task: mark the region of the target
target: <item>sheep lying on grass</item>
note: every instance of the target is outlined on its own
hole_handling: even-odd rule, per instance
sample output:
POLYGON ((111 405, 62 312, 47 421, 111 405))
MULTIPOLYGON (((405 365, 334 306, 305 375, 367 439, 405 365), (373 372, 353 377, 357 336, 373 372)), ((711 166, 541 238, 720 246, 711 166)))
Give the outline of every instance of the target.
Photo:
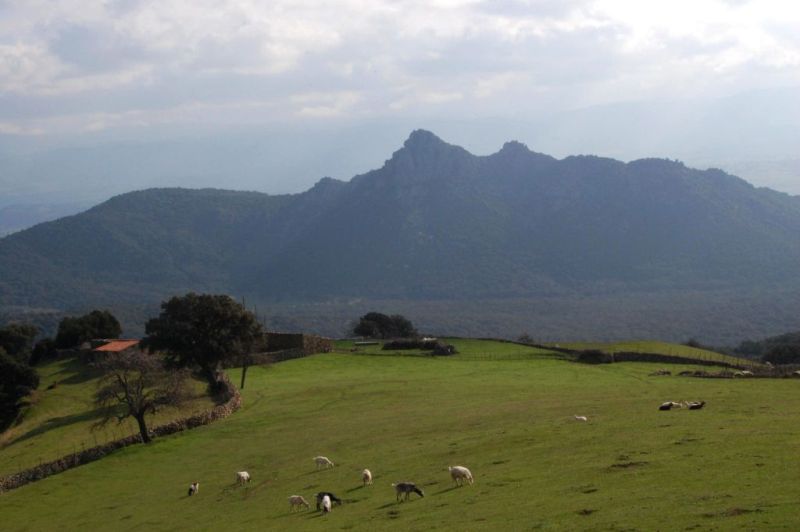
POLYGON ((452 479, 457 485, 462 486, 465 480, 471 485, 474 481, 472 474, 468 468, 461 466, 451 466, 448 468, 452 479))
POLYGON ((310 508, 310 504, 300 495, 293 495, 289 497, 290 511, 294 510, 295 508, 299 509, 301 506, 305 506, 308 510, 310 508))
POLYGON ((585 416, 579 415, 574 415, 574 419, 578 421, 587 422, 588 420, 589 419, 585 416))

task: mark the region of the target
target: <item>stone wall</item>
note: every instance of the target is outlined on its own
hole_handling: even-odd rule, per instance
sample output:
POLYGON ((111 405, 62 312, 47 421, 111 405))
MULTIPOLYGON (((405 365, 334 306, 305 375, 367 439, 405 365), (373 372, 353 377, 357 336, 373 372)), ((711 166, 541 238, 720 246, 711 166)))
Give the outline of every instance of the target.
MULTIPOLYGON (((10 475, 0 478, 0 493, 10 490, 84 464, 98 460, 116 450, 135 444, 141 443, 141 435, 136 434, 59 458, 59 459, 10 475)), ((221 399, 223 402, 210 410, 155 427, 150 430, 151 435, 156 437, 168 435, 211 423, 227 417, 240 408, 241 404, 241 397, 239 392, 227 377, 223 375, 224 386, 221 399)))
POLYGON ((332 341, 327 338, 323 338, 319 336, 299 333, 282 333, 270 332, 266 334, 268 352, 283 351, 298 349, 304 350, 306 354, 310 354, 324 352, 330 352, 333 346, 332 341))

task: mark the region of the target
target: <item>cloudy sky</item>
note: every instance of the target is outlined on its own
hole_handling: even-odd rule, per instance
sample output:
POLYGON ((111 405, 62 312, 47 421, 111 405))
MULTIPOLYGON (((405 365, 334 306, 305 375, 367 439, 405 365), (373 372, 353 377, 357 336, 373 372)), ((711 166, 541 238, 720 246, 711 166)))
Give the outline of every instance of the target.
POLYGON ((12 144, 86 136, 96 142, 118 135, 146 139, 165 131, 212 131, 238 127, 300 125, 311 130, 329 130, 363 124, 434 124, 457 116, 494 122, 535 120, 549 114, 622 102, 715 99, 759 90, 800 86, 800 4, 794 0, 518 0, 504 1, 414 0, 105 0, 0 0, 0 136, 12 144))

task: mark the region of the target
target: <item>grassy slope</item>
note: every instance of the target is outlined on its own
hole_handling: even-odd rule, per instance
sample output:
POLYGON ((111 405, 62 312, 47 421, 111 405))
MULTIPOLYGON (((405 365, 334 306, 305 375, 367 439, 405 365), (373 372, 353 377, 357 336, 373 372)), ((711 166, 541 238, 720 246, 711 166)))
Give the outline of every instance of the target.
POLYGON ((618 352, 655 353, 691 359, 697 359, 707 361, 717 361, 734 364, 757 365, 757 362, 712 351, 678 344, 656 341, 628 341, 626 342, 614 342, 602 343, 580 342, 553 344, 564 348, 580 350, 598 350, 609 353, 618 352))
MULTIPOLYGON (((0 475, 12 473, 110 440, 138 432, 135 421, 128 420, 120 426, 113 422, 102 429, 90 431, 90 427, 98 420, 98 412, 92 403, 92 396, 97 388, 97 375, 75 359, 54 361, 36 368, 42 382, 32 397, 32 404, 24 413, 23 421, 0 436, 0 475), (57 381, 58 386, 48 391, 47 387, 57 381)), ((204 384, 195 382, 195 398, 180 409, 180 416, 213 407, 212 401, 203 393, 204 384)), ((157 424, 176 417, 175 409, 162 411, 149 422, 157 424)))
MULTIPOLYGON (((201 529, 320 530, 324 529, 395 530, 463 529, 467 530, 627 528, 650 529, 791 527, 796 521, 796 460, 799 437, 800 388, 794 380, 714 380, 648 376, 654 365, 641 363, 583 366, 546 356, 531 360, 469 360, 461 357, 435 358, 330 354, 250 370, 243 409, 227 420, 155 442, 152 446, 134 446, 105 459, 0 496, 5 529, 41 531, 66 522, 72 529, 201 529), (285 498, 296 493, 309 497, 320 489, 333 491, 348 501, 324 518, 313 512, 289 514, 285 498), (423 485, 427 498, 396 505, 390 483, 408 479, 423 485), (453 490, 445 468, 456 463, 472 468, 476 485, 453 490), (706 399, 706 410, 658 412, 656 405, 666 400, 706 399), (334 469, 315 472, 311 457, 324 453, 338 464, 334 469), (254 482, 246 489, 233 486, 233 472, 248 469, 254 482), (361 489, 359 472, 364 467, 372 468, 376 485, 361 489), (198 497, 185 497, 186 486, 195 479, 202 483, 198 497), (588 415, 589 423, 573 421, 572 414, 588 415)), ((507 344, 469 342, 458 347, 474 355, 510 352, 507 344)))

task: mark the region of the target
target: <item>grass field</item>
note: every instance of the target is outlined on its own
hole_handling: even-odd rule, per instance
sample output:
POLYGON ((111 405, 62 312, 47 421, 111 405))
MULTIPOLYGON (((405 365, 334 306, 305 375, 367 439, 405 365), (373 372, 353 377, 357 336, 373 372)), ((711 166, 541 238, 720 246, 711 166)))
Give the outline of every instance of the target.
MULTIPOLYGON (((0 435, 0 475, 5 475, 59 458, 65 455, 138 432, 135 421, 129 419, 119 426, 115 421, 100 429, 92 431, 91 426, 98 420, 99 412, 92 403, 93 395, 97 388, 97 374, 75 359, 56 361, 37 367, 41 382, 38 389, 31 398, 33 403, 24 412, 23 422, 0 435), (47 388, 57 382, 57 386, 51 389, 47 388)), ((204 392, 204 383, 194 382, 195 397, 178 411, 172 409, 161 412, 150 422, 156 424, 184 415, 202 411, 213 407, 213 403, 204 392)))
POLYGON ((580 342, 553 344, 566 349, 585 350, 597 350, 608 353, 626 352, 643 353, 653 353, 685 358, 691 360, 718 362, 736 365, 748 365, 757 366, 761 364, 755 361, 732 356, 704 349, 678 344, 656 341, 630 341, 626 342, 614 342, 602 343, 580 342))
POLYGON ((102 460, 0 495, 3 530, 213 530, 223 528, 251 530, 577 530, 794 529, 800 521, 797 517, 800 383, 789 379, 703 379, 647 376, 659 365, 640 363, 581 365, 515 344, 456 340, 461 355, 440 358, 350 353, 348 344, 339 344, 341 351, 249 370, 243 408, 230 418, 208 426, 126 449, 102 460), (286 498, 295 493, 310 499, 319 490, 332 491, 347 501, 327 516, 309 510, 290 514, 286 498), (423 487, 427 497, 398 504, 389 483, 410 480, 423 487), (445 468, 456 464, 472 468, 475 485, 454 489, 445 468), (707 400, 706 410, 658 412, 657 407, 664 400, 707 400), (311 458, 321 453, 334 460, 336 468, 317 472, 311 458), (254 479, 248 488, 234 486, 234 471, 248 470, 254 479), (362 489, 359 472, 365 467, 372 469, 376 484, 362 489), (186 497, 189 482, 200 481, 199 495, 186 497), (574 421, 573 414, 587 415, 589 423, 574 421))

